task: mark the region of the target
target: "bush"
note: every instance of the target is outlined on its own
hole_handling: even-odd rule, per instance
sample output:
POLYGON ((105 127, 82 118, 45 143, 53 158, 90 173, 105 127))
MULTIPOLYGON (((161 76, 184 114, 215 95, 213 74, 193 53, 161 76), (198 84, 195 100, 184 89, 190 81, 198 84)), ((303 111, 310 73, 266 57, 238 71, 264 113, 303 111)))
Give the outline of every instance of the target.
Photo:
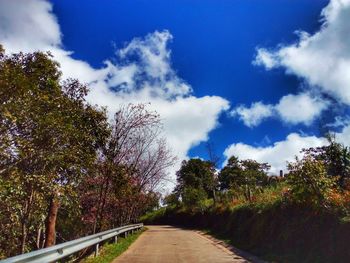
POLYGON ((326 207, 332 190, 335 186, 335 179, 328 176, 325 166, 322 161, 316 160, 311 159, 313 158, 305 158, 301 160, 297 159, 295 163, 290 163, 288 167, 290 171, 287 178, 287 182, 290 187, 290 195, 291 199, 295 202, 308 204, 314 207, 326 207))

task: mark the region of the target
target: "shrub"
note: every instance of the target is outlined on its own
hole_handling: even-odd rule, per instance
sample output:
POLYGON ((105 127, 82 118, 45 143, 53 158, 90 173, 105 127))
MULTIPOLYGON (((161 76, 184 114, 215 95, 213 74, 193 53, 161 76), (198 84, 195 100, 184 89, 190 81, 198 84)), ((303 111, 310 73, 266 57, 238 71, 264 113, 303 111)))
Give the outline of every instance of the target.
POLYGON ((325 166, 322 161, 316 160, 308 157, 301 160, 297 159, 295 163, 290 163, 288 168, 290 172, 289 173, 287 178, 287 182, 290 187, 290 197, 293 201, 301 203, 305 203, 313 206, 314 207, 318 207, 320 206, 327 207, 330 195, 335 185, 335 178, 327 177, 327 172, 325 166))

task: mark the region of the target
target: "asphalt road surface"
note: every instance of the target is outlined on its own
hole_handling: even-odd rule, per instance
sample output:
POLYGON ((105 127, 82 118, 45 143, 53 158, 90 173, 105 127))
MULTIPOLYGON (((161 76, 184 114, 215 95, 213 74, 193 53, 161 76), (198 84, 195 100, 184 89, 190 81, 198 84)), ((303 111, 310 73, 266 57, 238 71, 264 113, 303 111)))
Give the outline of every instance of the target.
POLYGON ((168 263, 183 262, 196 263, 198 262, 203 263, 250 262, 259 263, 264 262, 243 252, 231 247, 226 246, 224 243, 211 237, 196 231, 182 229, 170 226, 147 226, 148 230, 141 235, 129 248, 126 252, 113 261, 113 263, 168 263))

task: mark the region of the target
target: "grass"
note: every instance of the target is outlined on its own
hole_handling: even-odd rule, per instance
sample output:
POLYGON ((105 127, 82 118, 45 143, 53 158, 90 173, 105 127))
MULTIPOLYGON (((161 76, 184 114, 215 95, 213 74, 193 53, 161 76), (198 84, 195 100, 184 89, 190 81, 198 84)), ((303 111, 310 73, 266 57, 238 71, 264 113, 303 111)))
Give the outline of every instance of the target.
POLYGON ((126 238, 118 237, 118 243, 108 244, 107 244, 100 248, 100 253, 98 257, 93 257, 93 255, 79 262, 86 263, 109 263, 111 262, 117 257, 127 250, 130 245, 146 230, 144 229, 141 230, 132 235, 130 235, 126 238))

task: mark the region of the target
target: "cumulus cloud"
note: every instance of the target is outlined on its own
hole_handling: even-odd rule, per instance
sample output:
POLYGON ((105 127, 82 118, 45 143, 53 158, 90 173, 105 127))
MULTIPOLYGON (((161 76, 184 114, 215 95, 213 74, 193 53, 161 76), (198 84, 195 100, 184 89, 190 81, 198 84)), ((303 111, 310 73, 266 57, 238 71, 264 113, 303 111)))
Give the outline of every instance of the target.
POLYGON ((297 124, 302 123, 309 126, 328 106, 329 102, 317 96, 312 95, 308 93, 300 93, 295 95, 291 94, 282 97, 279 102, 275 105, 258 102, 252 103, 250 107, 248 107, 241 105, 231 111, 231 116, 238 116, 240 120, 242 120, 246 126, 251 127, 257 126, 265 119, 272 117, 276 117, 285 123, 290 124, 297 124))
POLYGON ((275 107, 275 109, 280 117, 284 122, 292 124, 304 123, 306 125, 310 125, 315 118, 319 117, 323 110, 327 108, 329 103, 325 100, 323 100, 318 97, 313 97, 309 94, 305 93, 299 93, 301 94, 294 95, 290 94, 282 97, 279 102, 275 107))
POLYGON ((324 8, 321 14, 322 25, 320 30, 312 35, 306 32, 298 31, 299 39, 296 43, 289 45, 279 45, 276 49, 258 48, 254 64, 259 65, 263 65, 268 70, 278 67, 284 67, 287 73, 296 75, 306 80, 310 85, 319 87, 320 91, 325 93, 333 97, 342 103, 350 105, 350 25, 349 21, 350 13, 350 0, 331 0, 326 8, 324 8))
POLYGON ((4 44, 14 52, 46 49, 56 47, 61 45, 61 33, 55 16, 52 15, 52 5, 46 1, 40 0, 29 0, 24 2, 22 1, 8 1, 2 0, 0 3, 1 8, 0 11, 0 38, 3 44, 4 44))
POLYGON ((273 114, 274 107, 273 106, 268 104, 264 104, 261 102, 254 102, 256 103, 252 103, 250 107, 247 107, 243 105, 241 105, 237 107, 230 112, 230 115, 233 117, 238 116, 239 119, 243 121, 246 126, 250 127, 254 127, 258 125, 265 119, 274 115, 273 114))
POLYGON ((287 136, 285 140, 276 142, 270 146, 264 147, 257 147, 242 143, 236 143, 231 145, 227 147, 224 153, 227 159, 233 155, 237 156, 241 159, 252 159, 256 160, 260 162, 266 162, 270 164, 272 173, 278 174, 279 170, 286 170, 286 163, 294 160, 296 156, 300 157, 301 155, 300 151, 304 148, 315 147, 319 147, 327 144, 327 140, 323 138, 319 138, 315 136, 302 136, 296 133, 292 133, 287 136))
POLYGON ((65 50, 62 41, 62 34, 56 17, 52 12, 52 5, 44 0, 28 0, 24 2, 20 0, 0 0, 0 42, 8 53, 42 51, 50 51, 61 65, 62 72, 64 77, 78 78, 82 82, 88 83, 91 91, 87 98, 91 103, 107 107, 111 114, 122 104, 129 103, 151 103, 151 108, 159 113, 164 123, 165 135, 174 152, 179 158, 179 162, 174 169, 178 168, 181 160, 186 158, 188 150, 195 145, 208 139, 208 133, 217 126, 219 114, 228 109, 229 105, 228 101, 221 97, 213 96, 195 97, 192 93, 192 87, 177 75, 171 64, 171 52, 167 46, 173 37, 169 31, 164 31, 151 33, 142 38, 134 38, 123 48, 116 51, 115 57, 106 60, 102 68, 93 68, 88 62, 72 58, 72 51, 65 50))
MULTIPOLYGON (((224 165, 232 155, 239 157, 241 159, 253 159, 262 162, 268 162, 271 166, 270 173, 278 174, 279 170, 287 171, 287 162, 294 161, 296 156, 300 158, 303 155, 299 152, 304 148, 317 147, 323 146, 328 144, 327 138, 322 137, 302 135, 296 133, 291 133, 284 140, 276 142, 266 147, 254 146, 240 142, 229 145, 224 152, 226 159, 224 165)), ((336 140, 346 146, 350 146, 350 124, 348 124, 342 128, 340 132, 335 133, 336 140)))

